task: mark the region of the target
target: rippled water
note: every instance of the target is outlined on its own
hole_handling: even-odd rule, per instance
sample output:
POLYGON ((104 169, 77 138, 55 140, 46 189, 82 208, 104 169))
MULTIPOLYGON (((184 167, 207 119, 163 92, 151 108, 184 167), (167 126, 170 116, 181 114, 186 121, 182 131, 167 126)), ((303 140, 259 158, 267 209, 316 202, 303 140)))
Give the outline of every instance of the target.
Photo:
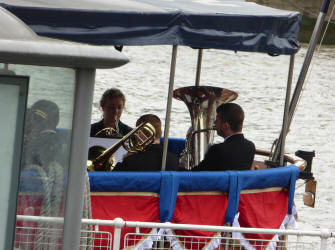
MULTIPOLYGON (((335 147, 334 135, 335 127, 335 89, 333 88, 335 75, 335 47, 326 47, 316 52, 312 62, 311 69, 289 133, 287 138, 286 151, 293 154, 297 149, 306 150, 315 150, 316 156, 313 161, 313 169, 314 175, 318 182, 315 208, 306 207, 302 203, 302 193, 305 189, 298 185, 296 199, 299 215, 298 226, 303 229, 322 228, 330 228, 335 229, 334 209, 335 205, 334 194, 335 183, 332 178, 335 174, 335 163, 334 159, 335 147)), ((245 136, 256 143, 256 147, 269 150, 273 142, 279 134, 281 127, 289 60, 289 56, 272 57, 256 53, 248 53, 213 50, 204 50, 203 65, 200 84, 225 88, 236 91, 239 96, 236 101, 244 108, 246 116, 244 130, 245 136)), ((126 107, 121 120, 129 125, 134 126, 136 120, 142 113, 156 113, 164 122, 169 78, 169 72, 172 48, 168 46, 149 46, 147 47, 126 47, 123 51, 130 59, 130 63, 117 69, 97 71, 97 82, 95 88, 92 122, 101 119, 101 113, 98 106, 100 97, 104 90, 111 87, 120 88, 125 94, 127 99, 126 107)), ((175 88, 194 85, 197 57, 197 51, 184 47, 179 47, 178 52, 175 88)), ((189 114, 185 104, 177 100, 173 100, 171 118, 170 137, 184 137, 190 124, 189 114)), ((295 57, 295 67, 293 83, 295 85, 306 51, 304 46, 295 57)), ((220 141, 219 136, 215 141, 220 141)))

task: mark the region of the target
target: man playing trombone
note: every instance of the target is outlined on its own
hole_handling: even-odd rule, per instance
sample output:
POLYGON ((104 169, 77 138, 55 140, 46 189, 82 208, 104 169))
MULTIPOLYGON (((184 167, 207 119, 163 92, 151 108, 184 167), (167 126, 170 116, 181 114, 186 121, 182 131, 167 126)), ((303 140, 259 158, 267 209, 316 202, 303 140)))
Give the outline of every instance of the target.
MULTIPOLYGON (((142 116, 136 121, 136 126, 139 126, 140 124, 148 122, 155 128, 155 134, 153 143, 149 145, 141 152, 131 153, 125 157, 121 163, 116 164, 113 171, 160 171, 162 162, 163 151, 163 147, 160 143, 160 139, 162 134, 161 125, 161 121, 158 116, 151 114, 147 114, 142 116)), ((168 151, 166 163, 166 170, 177 171, 178 169, 178 159, 176 155, 168 151)))

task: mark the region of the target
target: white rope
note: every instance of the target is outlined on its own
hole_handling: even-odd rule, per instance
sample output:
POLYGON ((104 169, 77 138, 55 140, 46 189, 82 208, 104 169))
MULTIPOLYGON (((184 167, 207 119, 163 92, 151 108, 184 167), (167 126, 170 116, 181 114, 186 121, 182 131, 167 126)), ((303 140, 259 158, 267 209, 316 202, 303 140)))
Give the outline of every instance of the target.
MULTIPOLYGON (((82 230, 86 231, 81 233, 80 244, 81 246, 85 246, 86 247, 81 247, 79 248, 84 250, 93 249, 93 243, 94 243, 92 239, 93 237, 92 233, 93 229, 93 225, 83 225, 82 230)), ((83 209, 83 218, 86 218, 91 219, 92 217, 91 205, 90 192, 90 184, 88 174, 86 170, 85 181, 86 179, 85 186, 84 202, 83 209)))
MULTIPOLYGON (((317 18, 318 14, 308 11, 304 8, 301 7, 296 4, 295 3, 294 1, 290 0, 287 1, 295 8, 304 13, 309 14, 306 16, 309 16, 311 18, 317 18)), ((331 20, 331 16, 330 15, 329 20, 331 20)), ((335 23, 333 22, 329 21, 332 23, 335 23)))
MULTIPOLYGON (((58 217, 59 215, 61 206, 62 198, 64 195, 64 177, 63 168, 58 162, 54 161, 48 165, 49 172, 48 170, 49 180, 49 185, 51 189, 50 196, 50 203, 51 207, 50 216, 53 217, 58 217)), ((57 241, 60 235, 54 233, 50 235, 49 244, 49 249, 56 249, 57 243, 57 241)), ((52 225, 47 225, 48 229, 53 228, 57 232, 62 230, 63 226, 64 225, 60 224, 54 224, 52 225)))
MULTIPOLYGON (((39 174, 42 185, 43 194, 43 199, 40 211, 40 215, 43 216, 49 216, 51 210, 50 199, 50 191, 51 193, 50 187, 48 183, 48 178, 46 173, 44 169, 40 166, 31 164, 27 168, 27 170, 33 170, 37 172, 39 174)), ((42 244, 46 241, 45 238, 45 233, 46 223, 43 223, 39 222, 37 228, 38 228, 36 233, 37 237, 37 239, 35 239, 34 245, 34 249, 38 250, 42 248, 42 244)))
MULTIPOLYGON (((35 171, 38 175, 38 179, 41 183, 41 193, 43 200, 40 209, 40 216, 58 217, 60 215, 62 200, 64 196, 64 169, 58 162, 54 161, 47 166, 47 172, 42 166, 30 164, 26 169, 35 171)), ((43 222, 39 222, 37 226, 36 236, 33 248, 34 250, 47 249, 53 250, 57 248, 59 238, 62 235, 56 233, 62 230, 63 224, 51 224, 43 222), (55 229, 55 233, 50 233, 54 230, 49 229, 55 229), (48 230, 49 234, 47 234, 48 230)), ((92 219, 90 192, 90 186, 88 174, 86 172, 86 184, 84 200, 83 217, 84 218, 92 219)), ((81 249, 93 249, 92 233, 93 229, 92 225, 84 225, 82 229, 88 232, 86 232, 81 235, 81 245, 81 249)))
MULTIPOLYGON (((305 80, 305 86, 302 90, 300 95, 298 99, 296 107, 297 107, 294 111, 294 116, 296 111, 299 107, 298 104, 299 104, 303 93, 309 81, 310 76, 314 65, 315 64, 315 60, 312 59, 310 66, 310 70, 309 68, 308 73, 305 80)), ((326 26, 320 41, 319 45, 314 54, 316 54, 320 53, 320 51, 323 41, 325 37, 325 35, 328 29, 331 18, 332 17, 334 12, 335 4, 334 4, 330 15, 326 26)))
MULTIPOLYGON (((30 165, 25 169, 36 171, 40 177, 39 180, 41 181, 43 201, 40 210, 40 215, 43 216, 58 217, 60 212, 61 205, 64 192, 64 171, 62 166, 57 162, 54 161, 49 164, 47 168, 48 172, 45 171, 43 167, 36 165, 30 165)), ((62 224, 57 225, 57 224, 42 223, 40 222, 37 227, 38 228, 36 233, 37 237, 35 240, 34 249, 38 250, 41 249, 46 249, 46 245, 48 245, 47 249, 56 249, 58 239, 60 235, 56 233, 47 234, 48 229, 52 228, 59 232, 62 228, 62 224)))
POLYGON ((330 23, 332 23, 331 20, 332 17, 334 12, 335 4, 334 4, 331 12, 326 26, 324 32, 320 41, 320 43, 318 49, 319 51, 321 47, 321 46, 325 36, 326 32, 328 29, 330 23))

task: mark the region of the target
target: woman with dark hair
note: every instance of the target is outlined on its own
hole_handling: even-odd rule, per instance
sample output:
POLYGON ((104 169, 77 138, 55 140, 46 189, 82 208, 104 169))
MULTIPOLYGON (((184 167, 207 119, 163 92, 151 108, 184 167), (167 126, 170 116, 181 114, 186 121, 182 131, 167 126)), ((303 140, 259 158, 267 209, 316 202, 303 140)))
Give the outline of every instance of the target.
POLYGON ((121 116, 124 108, 126 99, 123 93, 119 89, 115 88, 112 88, 105 91, 102 96, 100 102, 100 106, 103 112, 103 119, 100 121, 91 125, 91 129, 90 136, 92 137, 115 138, 121 138, 132 130, 132 128, 125 124, 120 121, 121 116), (111 130, 107 128, 112 128, 111 130))

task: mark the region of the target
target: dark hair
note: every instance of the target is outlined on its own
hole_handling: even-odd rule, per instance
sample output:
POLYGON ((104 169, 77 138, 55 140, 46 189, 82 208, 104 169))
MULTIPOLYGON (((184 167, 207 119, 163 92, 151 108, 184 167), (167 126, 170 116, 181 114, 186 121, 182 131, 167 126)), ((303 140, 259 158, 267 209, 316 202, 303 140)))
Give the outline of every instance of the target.
POLYGON ((28 111, 30 116, 34 116, 39 122, 41 127, 48 128, 56 128, 57 125, 59 121, 59 110, 58 106, 54 102, 47 100, 40 100, 36 102, 35 102, 28 111))
POLYGON ((103 93, 103 94, 100 101, 100 107, 104 107, 107 101, 108 100, 116 98, 121 98, 123 102, 124 105, 126 101, 124 94, 118 89, 116 88, 111 88, 107 90, 103 93))
POLYGON ((235 103, 224 103, 217 107, 216 111, 218 116, 223 122, 227 122, 230 126, 232 131, 237 132, 243 131, 242 130, 244 118, 244 112, 240 105, 239 105, 235 103))
POLYGON ((159 117, 155 115, 151 114, 146 114, 144 115, 143 115, 137 120, 136 125, 137 126, 144 122, 149 122, 154 127, 156 131, 155 135, 155 139, 156 139, 160 138, 162 134, 161 125, 161 121, 159 117))

